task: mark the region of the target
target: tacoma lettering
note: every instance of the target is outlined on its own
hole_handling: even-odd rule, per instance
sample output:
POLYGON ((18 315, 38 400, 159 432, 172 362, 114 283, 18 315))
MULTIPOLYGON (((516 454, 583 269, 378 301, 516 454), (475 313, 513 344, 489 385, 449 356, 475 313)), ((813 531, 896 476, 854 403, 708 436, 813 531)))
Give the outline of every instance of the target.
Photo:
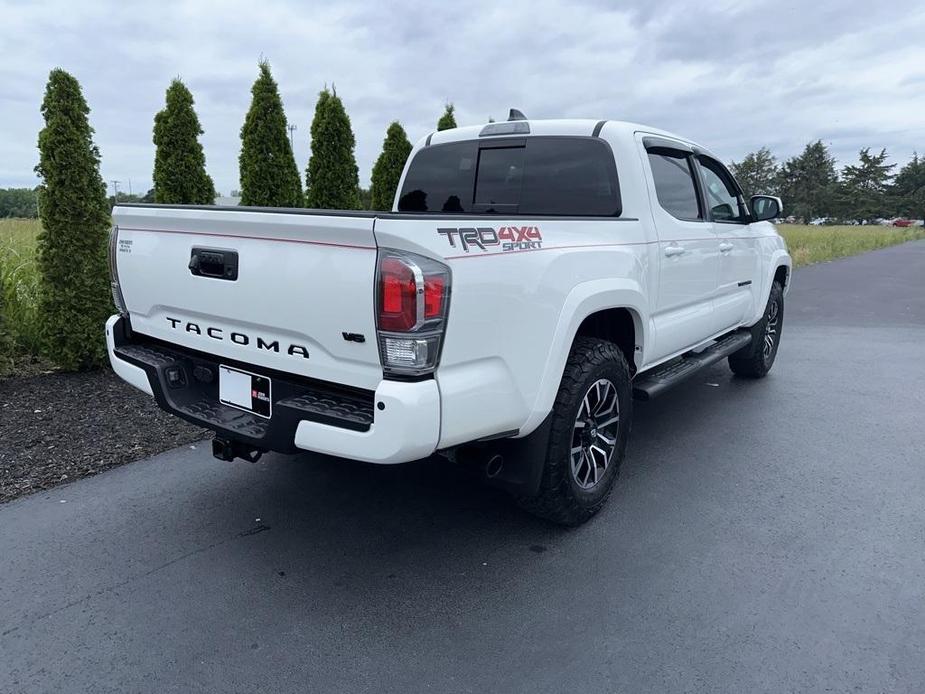
MULTIPOLYGON (((229 340, 237 345, 244 346, 254 345, 257 349, 280 353, 280 344, 279 340, 268 341, 261 336, 252 337, 247 334, 238 331, 230 332, 227 339, 222 328, 211 326, 201 326, 197 323, 169 317, 165 317, 171 328, 177 330, 182 330, 188 333, 202 336, 221 341, 229 340)), ((288 344, 286 348, 286 354, 293 356, 298 356, 305 359, 309 359, 309 351, 305 346, 297 344, 288 344)))

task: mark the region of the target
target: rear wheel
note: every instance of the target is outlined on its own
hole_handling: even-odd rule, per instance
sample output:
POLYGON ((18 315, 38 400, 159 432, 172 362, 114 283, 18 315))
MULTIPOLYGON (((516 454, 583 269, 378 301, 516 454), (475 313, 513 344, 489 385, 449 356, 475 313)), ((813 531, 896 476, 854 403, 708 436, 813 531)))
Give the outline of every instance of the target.
POLYGON ((729 357, 729 365, 734 373, 741 376, 753 378, 762 378, 768 373, 774 363, 779 345, 784 313, 783 288, 776 280, 772 285, 767 305, 761 320, 751 328, 752 340, 750 344, 729 357))
POLYGON ((613 343, 593 338, 577 338, 571 351, 553 409, 550 435, 539 495, 520 499, 521 506, 536 515, 560 524, 572 526, 585 522, 603 506, 610 494, 624 457, 632 415, 631 381, 628 367, 622 351, 613 343))

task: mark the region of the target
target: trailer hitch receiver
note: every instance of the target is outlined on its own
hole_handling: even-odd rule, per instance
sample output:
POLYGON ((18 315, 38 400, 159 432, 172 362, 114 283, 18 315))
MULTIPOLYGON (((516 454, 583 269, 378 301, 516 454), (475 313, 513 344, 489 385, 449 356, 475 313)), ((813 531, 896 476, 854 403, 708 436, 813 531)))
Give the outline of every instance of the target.
POLYGON ((214 457, 220 460, 227 461, 232 461, 239 458, 252 463, 256 463, 260 458, 263 452, 262 450, 235 440, 216 436, 212 441, 212 452, 214 457))

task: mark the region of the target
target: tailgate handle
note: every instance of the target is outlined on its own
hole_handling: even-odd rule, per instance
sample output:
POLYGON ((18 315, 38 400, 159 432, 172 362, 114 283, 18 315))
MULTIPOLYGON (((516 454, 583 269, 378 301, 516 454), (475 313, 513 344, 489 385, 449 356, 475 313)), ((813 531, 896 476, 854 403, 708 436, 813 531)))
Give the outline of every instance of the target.
POLYGON ((235 281, 238 275, 238 251, 195 247, 191 250, 191 256, 188 267, 193 275, 205 277, 235 281))

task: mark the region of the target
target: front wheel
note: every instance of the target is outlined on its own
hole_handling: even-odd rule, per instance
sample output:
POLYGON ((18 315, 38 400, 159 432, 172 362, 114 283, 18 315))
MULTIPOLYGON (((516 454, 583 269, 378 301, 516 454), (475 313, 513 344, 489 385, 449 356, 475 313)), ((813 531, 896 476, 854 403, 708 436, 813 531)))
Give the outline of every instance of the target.
POLYGON ((630 372, 622 351, 612 343, 598 339, 579 337, 576 341, 569 356, 553 409, 549 441, 539 495, 518 500, 522 507, 534 514, 562 525, 574 526, 585 522, 603 506, 610 494, 624 458, 632 416, 632 398, 630 372))
POLYGON ((784 313, 783 287, 776 280, 772 285, 767 305, 761 320, 751 328, 752 340, 750 344, 729 357, 729 365, 733 372, 740 376, 752 378, 762 378, 768 373, 774 363, 779 345, 784 313))

